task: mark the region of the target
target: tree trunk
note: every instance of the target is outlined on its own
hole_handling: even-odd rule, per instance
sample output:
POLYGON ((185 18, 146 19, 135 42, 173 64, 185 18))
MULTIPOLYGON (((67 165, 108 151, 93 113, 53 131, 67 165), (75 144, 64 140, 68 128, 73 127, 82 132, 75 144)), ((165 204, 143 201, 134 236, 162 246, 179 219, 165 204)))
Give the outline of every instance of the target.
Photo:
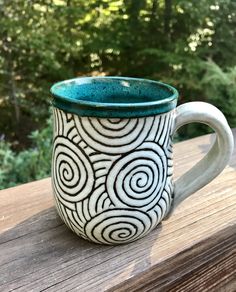
POLYGON ((5 60, 5 64, 7 75, 8 77, 9 75, 9 87, 8 85, 9 91, 9 96, 12 103, 14 107, 15 115, 15 120, 16 128, 17 130, 20 119, 20 108, 18 99, 17 95, 17 91, 15 81, 15 75, 14 70, 12 57, 11 46, 9 42, 7 41, 7 37, 6 37, 2 39, 3 43, 4 50, 3 50, 2 54, 5 60))
POLYGON ((170 27, 172 12, 172 0, 165 0, 164 18, 164 33, 166 33, 168 38, 170 38, 170 27))
POLYGON ((9 75, 10 79, 9 81, 10 97, 13 103, 15 112, 15 116, 17 125, 18 126, 20 119, 20 109, 17 95, 15 81, 15 75, 13 70, 12 67, 11 67, 9 71, 9 75))
POLYGON ((160 33, 160 26, 158 20, 158 13, 157 13, 159 5, 158 0, 153 0, 152 3, 150 14, 149 30, 149 34, 146 36, 148 37, 147 42, 149 42, 151 47, 156 47, 158 42, 158 38, 157 34, 160 33))
POLYGON ((151 17, 150 22, 155 22, 155 20, 157 17, 158 0, 153 0, 152 5, 151 13, 151 17))

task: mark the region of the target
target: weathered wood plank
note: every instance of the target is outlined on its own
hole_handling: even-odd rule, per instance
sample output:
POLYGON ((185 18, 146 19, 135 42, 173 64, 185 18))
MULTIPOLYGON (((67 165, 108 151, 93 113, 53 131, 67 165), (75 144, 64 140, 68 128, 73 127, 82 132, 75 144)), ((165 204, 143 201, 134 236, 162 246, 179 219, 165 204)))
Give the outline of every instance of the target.
POLYGON ((236 238, 235 227, 229 226, 222 231, 215 234, 196 244, 182 252, 158 265, 151 267, 142 273, 129 280, 125 281, 119 285, 110 289, 109 292, 114 291, 118 292, 125 291, 134 291, 136 292, 143 291, 216 291, 215 288, 221 288, 225 291, 234 291, 236 290, 231 290, 232 284, 235 280, 236 264, 235 258, 236 254, 235 246, 236 238))
MULTIPOLYGON (((57 216, 54 208, 50 183, 50 178, 6 190, 0 191, 0 291, 69 291, 73 290, 84 291, 209 291, 236 291, 236 231, 236 153, 234 153, 231 163, 217 179, 182 203, 174 212, 172 216, 146 237, 136 242, 127 245, 114 247, 97 245, 85 241, 79 238, 67 229, 57 216)), ((200 159, 209 148, 209 141, 212 141, 212 136, 204 136, 175 145, 175 175, 179 176, 200 159)))

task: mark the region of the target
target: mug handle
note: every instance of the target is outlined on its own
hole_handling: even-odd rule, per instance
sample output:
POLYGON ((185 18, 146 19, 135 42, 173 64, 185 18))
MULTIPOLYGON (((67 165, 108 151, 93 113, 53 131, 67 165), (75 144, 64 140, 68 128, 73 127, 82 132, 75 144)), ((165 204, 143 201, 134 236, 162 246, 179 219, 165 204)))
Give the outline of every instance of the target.
POLYGON ((207 184, 220 174, 228 163, 233 151, 234 144, 232 132, 222 112, 213 105, 203 102, 189 102, 177 107, 175 121, 174 132, 184 125, 191 122, 199 122, 208 125, 216 132, 217 136, 215 143, 207 154, 200 161, 177 180, 174 187, 174 198, 173 205, 176 206, 182 201, 195 192, 207 184))

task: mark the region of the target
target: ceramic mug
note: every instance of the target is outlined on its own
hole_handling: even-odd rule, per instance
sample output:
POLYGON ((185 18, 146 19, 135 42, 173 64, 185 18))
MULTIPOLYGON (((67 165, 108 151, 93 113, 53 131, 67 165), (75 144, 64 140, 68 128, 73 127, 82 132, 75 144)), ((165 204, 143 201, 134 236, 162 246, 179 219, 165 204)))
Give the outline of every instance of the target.
POLYGON ((118 244, 131 242, 144 236, 156 227, 162 220, 177 204, 208 183, 222 171, 228 162, 233 148, 233 139, 231 131, 223 114, 215 107, 209 104, 201 102, 193 102, 184 104, 176 108, 178 94, 177 90, 169 85, 150 80, 118 77, 88 77, 59 82, 50 89, 53 96, 54 116, 54 131, 52 169, 52 185, 57 209, 61 218, 70 229, 83 238, 100 244, 118 244), (213 128, 218 136, 214 145, 205 157, 191 169, 173 184, 172 138, 175 131, 181 126, 191 122, 198 122, 206 124, 213 128))

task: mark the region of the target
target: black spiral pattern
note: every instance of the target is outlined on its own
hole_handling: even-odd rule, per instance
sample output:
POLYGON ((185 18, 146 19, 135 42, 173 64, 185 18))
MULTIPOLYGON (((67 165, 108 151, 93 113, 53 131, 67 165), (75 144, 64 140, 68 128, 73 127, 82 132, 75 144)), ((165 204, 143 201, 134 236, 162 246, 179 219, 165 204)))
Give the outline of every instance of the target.
POLYGON ((111 155, 120 154, 125 153, 132 150, 138 146, 143 142, 150 131, 154 121, 154 117, 141 118, 133 119, 115 119, 93 118, 85 117, 81 118, 79 117, 75 117, 75 124, 79 134, 86 143, 96 150, 100 152, 107 153, 111 155))
POLYGON ((150 216, 146 213, 139 210, 125 209, 114 208, 114 209, 107 210, 101 213, 96 216, 90 221, 85 225, 85 233, 88 239, 92 241, 97 243, 108 244, 117 244, 131 242, 147 234, 150 230, 152 226, 152 221, 150 216))
POLYGON ((111 200, 116 207, 127 207, 138 208, 144 210, 149 210, 157 203, 161 196, 165 185, 167 166, 167 158, 162 148, 154 142, 145 142, 134 151, 121 157, 111 168, 107 176, 106 186, 108 194, 111 200))
POLYGON ((95 181, 93 168, 90 162, 85 154, 82 149, 78 147, 69 140, 64 137, 57 136, 54 140, 52 172, 53 182, 56 191, 62 199, 67 200, 73 202, 77 202, 86 198, 91 193, 95 181))
POLYGON ((145 235, 157 225, 167 214, 171 206, 173 190, 172 175, 173 170, 171 137, 173 126, 173 112, 152 117, 125 119, 107 119, 79 117, 54 108, 54 139, 52 173, 53 188, 57 209, 60 216, 70 229, 80 236, 94 242, 104 244, 119 244, 133 241, 145 235))

